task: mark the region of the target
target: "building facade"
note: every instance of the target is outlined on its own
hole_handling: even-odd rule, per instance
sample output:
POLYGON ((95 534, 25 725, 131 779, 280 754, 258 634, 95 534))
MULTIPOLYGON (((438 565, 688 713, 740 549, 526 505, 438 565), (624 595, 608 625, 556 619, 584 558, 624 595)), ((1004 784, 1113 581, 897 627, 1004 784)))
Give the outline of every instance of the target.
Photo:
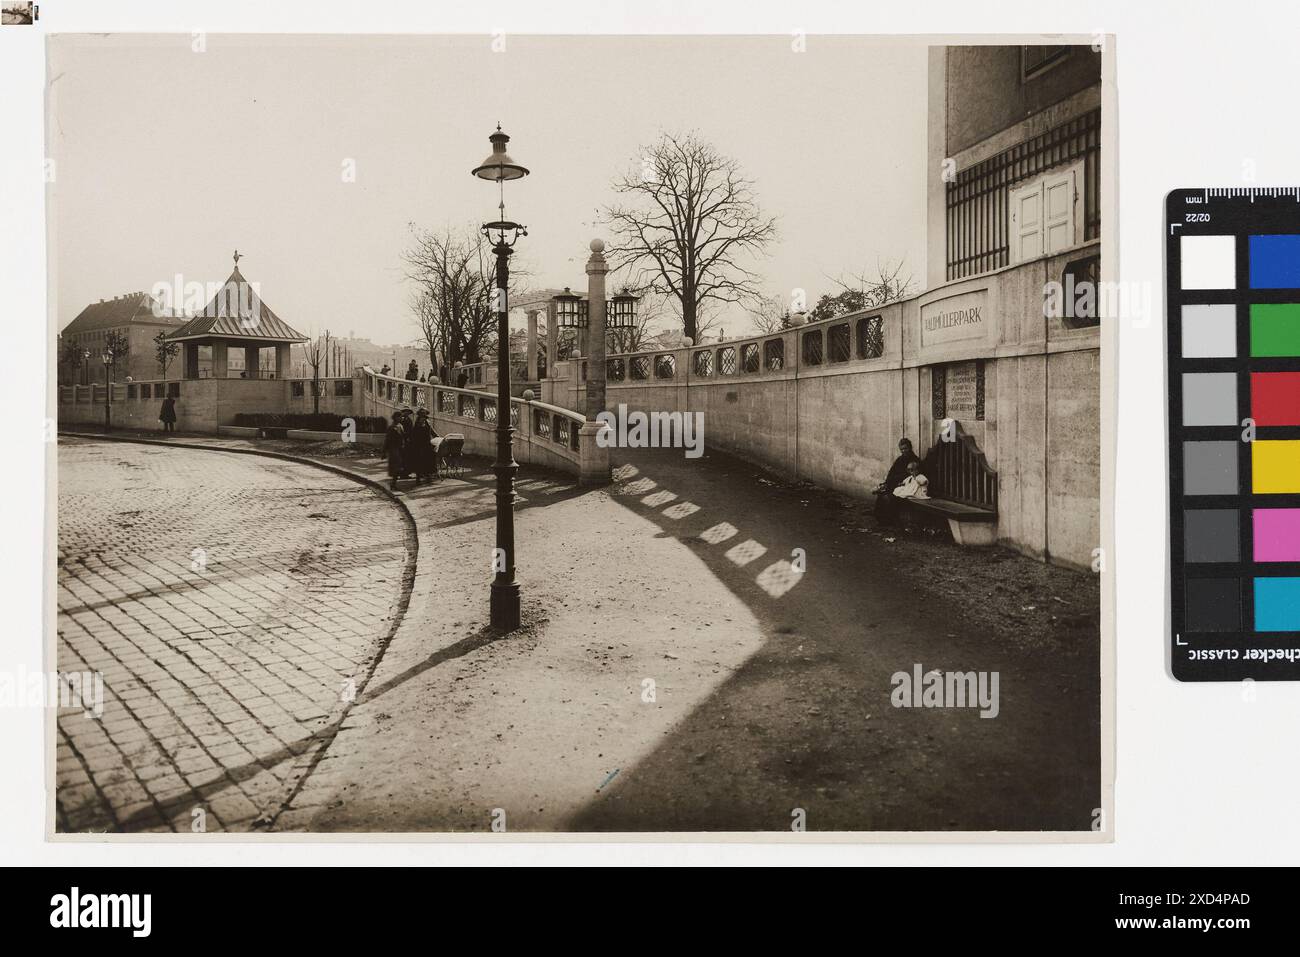
MULTIPOLYGON (((127 355, 114 357, 114 377, 120 380, 130 376, 135 379, 164 378, 157 354, 156 337, 161 333, 170 334, 184 325, 184 319, 175 317, 157 300, 145 292, 133 292, 87 305, 60 333, 58 363, 60 383, 69 384, 102 381, 104 376, 102 356, 114 341, 125 341, 128 346, 127 355), (81 360, 75 364, 70 361, 67 351, 71 348, 81 353, 81 360)), ((175 375, 175 367, 168 372, 175 375)))

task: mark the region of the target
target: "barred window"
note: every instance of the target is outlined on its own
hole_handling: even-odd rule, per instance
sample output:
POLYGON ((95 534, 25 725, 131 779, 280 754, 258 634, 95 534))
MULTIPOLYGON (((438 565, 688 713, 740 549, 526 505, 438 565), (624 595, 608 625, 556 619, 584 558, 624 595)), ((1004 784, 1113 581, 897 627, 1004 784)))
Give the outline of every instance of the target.
POLYGON ((662 354, 655 357, 655 377, 661 379, 669 379, 675 377, 675 356, 671 354, 662 354))
POLYGON ((861 318, 857 320, 857 355, 858 359, 878 358, 882 356, 884 351, 883 330, 883 319, 879 316, 861 318))
POLYGON ((848 323, 833 325, 828 331, 829 347, 829 362, 841 362, 848 361, 851 356, 850 327, 848 323))
POLYGON ((634 380, 644 380, 649 377, 650 365, 650 358, 647 356, 634 356, 630 361, 630 377, 634 380))
POLYGON ((625 377, 625 366, 623 358, 607 359, 606 370, 606 374, 607 380, 614 381, 623 381, 625 377))
POLYGON ((149 384, 141 384, 141 398, 148 399, 152 397, 152 386, 149 384))
MULTIPOLYGON (((334 382, 334 390, 333 394, 336 396, 352 396, 353 392, 353 384, 351 379, 336 379, 334 382)), ((415 391, 413 386, 413 393, 415 391)))
POLYGON ((741 352, 742 368, 744 373, 754 373, 759 372, 761 368, 759 351, 759 347, 757 343, 749 343, 741 345, 741 352))
POLYGON ((710 377, 713 373, 713 354, 712 350, 701 350, 694 353, 693 358, 693 374, 698 377, 710 377))
POLYGON ((784 364, 784 339, 768 339, 764 344, 764 364, 768 371, 778 371, 782 369, 784 364))
POLYGON ((821 330, 815 330, 804 334, 802 342, 802 363, 809 366, 816 366, 822 364, 823 358, 823 336, 821 330))
POLYGON ((737 361, 735 347, 726 347, 718 351, 719 374, 725 376, 735 375, 737 361))
POLYGON ((181 386, 179 381, 167 383, 167 396, 174 398, 179 398, 181 394, 181 386))
POLYGON ((137 389, 136 384, 127 384, 126 389, 126 397, 129 399, 136 399, 137 389))

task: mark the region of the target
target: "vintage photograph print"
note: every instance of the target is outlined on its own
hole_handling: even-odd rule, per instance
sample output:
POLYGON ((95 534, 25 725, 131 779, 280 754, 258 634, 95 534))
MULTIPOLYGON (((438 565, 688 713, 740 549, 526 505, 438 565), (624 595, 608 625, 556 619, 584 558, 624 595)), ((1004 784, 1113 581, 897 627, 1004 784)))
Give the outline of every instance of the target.
POLYGON ((1108 840, 1110 829, 1109 517, 1112 338, 1103 314, 1114 224, 1113 64, 1102 38, 789 36, 297 36, 196 34, 58 35, 47 39, 50 415, 57 422, 49 647, 59 708, 49 716, 50 829, 56 836, 369 834, 738 835, 893 840, 962 832, 998 839, 1108 840))

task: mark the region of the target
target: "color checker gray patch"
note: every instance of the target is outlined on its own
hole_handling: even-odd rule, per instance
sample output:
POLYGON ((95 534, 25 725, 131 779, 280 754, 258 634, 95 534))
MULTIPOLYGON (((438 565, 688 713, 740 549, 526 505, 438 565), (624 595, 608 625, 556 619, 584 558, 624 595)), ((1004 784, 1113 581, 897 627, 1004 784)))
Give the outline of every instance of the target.
POLYGON ((1233 441, 1184 442, 1184 495, 1238 494, 1238 443, 1233 441))
POLYGON ((1182 377, 1183 385, 1183 425, 1188 426, 1229 426, 1237 424, 1237 375, 1233 373, 1184 373, 1182 377))
POLYGON ((1184 558, 1188 563, 1237 562, 1239 558, 1239 513, 1237 509, 1189 509, 1184 514, 1185 547, 1184 558))
POLYGON ((1236 306, 1232 304, 1208 304, 1204 305, 1186 305, 1182 307, 1181 342, 1182 357, 1187 358, 1231 358, 1237 356, 1237 337, 1236 306))

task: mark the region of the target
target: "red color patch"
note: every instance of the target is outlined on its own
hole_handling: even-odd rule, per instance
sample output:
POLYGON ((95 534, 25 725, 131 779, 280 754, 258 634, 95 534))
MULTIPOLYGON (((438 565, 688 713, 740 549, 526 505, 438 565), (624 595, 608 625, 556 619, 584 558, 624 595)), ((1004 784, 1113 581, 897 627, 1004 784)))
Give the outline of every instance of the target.
POLYGON ((1256 372, 1251 374, 1251 404, 1252 416, 1257 426, 1279 426, 1300 425, 1300 372, 1256 372))

